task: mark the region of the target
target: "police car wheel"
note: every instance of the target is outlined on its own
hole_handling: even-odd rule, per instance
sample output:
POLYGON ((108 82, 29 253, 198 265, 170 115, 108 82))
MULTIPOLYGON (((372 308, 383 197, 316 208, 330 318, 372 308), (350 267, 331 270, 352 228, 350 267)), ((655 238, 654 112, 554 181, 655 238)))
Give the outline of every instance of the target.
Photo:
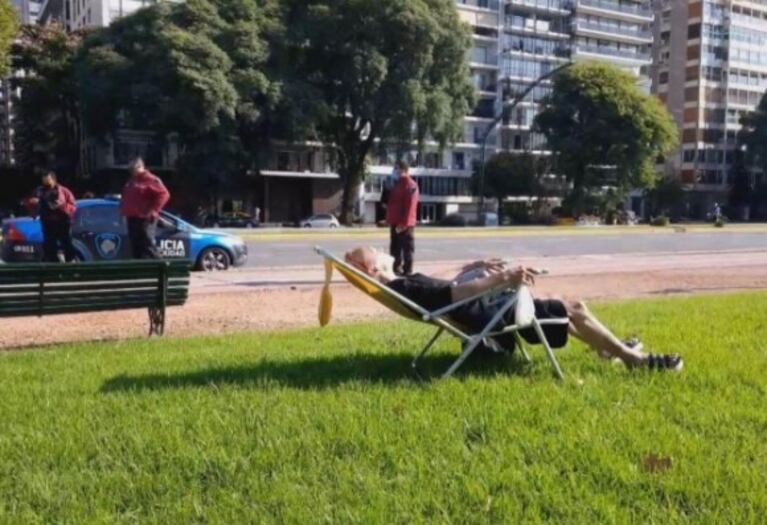
POLYGON ((228 253, 224 250, 220 248, 208 248, 200 254, 198 265, 200 270, 208 272, 219 271, 223 271, 228 269, 230 265, 230 258, 228 253))

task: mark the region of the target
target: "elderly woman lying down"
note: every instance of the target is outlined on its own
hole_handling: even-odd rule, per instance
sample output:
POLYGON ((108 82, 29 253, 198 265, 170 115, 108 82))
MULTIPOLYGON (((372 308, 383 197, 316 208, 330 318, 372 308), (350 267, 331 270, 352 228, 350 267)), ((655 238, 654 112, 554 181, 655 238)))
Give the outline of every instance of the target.
MULTIPOLYGON (((533 286, 540 271, 522 267, 511 268, 501 260, 478 261, 464 267, 459 275, 450 281, 417 273, 399 278, 394 274, 392 257, 373 248, 361 247, 346 253, 346 262, 429 311, 435 311, 455 303, 507 285, 511 289, 522 285, 533 286)), ((644 368, 666 371, 681 371, 684 365, 682 357, 676 354, 655 354, 643 352, 643 344, 637 340, 622 341, 603 325, 599 321, 583 302, 554 299, 544 300, 535 299, 534 303, 536 318, 540 320, 564 318, 570 319, 568 324, 545 324, 541 327, 552 348, 561 348, 567 344, 569 335, 581 340, 605 358, 618 359, 631 368, 644 368)), ((502 301, 479 299, 468 303, 449 315, 453 320, 465 326, 480 330, 490 322, 501 306, 502 301)), ((512 334, 496 337, 497 342, 507 349, 513 349, 515 341, 512 334)), ((521 331, 520 335, 531 344, 541 343, 535 331, 531 329, 521 331)), ((513 309, 503 316, 502 326, 493 327, 498 330, 514 324, 513 309)))

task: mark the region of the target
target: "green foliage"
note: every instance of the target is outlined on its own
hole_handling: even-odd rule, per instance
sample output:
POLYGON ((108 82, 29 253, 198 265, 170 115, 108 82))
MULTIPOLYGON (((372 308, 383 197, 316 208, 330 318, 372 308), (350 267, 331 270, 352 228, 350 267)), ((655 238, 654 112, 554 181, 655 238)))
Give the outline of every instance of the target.
POLYGON ((255 143, 265 109, 274 105, 280 96, 279 85, 268 78, 267 63, 269 56, 268 36, 280 29, 272 2, 258 2, 250 0, 193 0, 175 4, 163 2, 124 18, 95 34, 86 41, 80 65, 85 118, 92 133, 104 137, 120 127, 154 131, 158 137, 176 136, 181 146, 181 165, 194 168, 189 175, 203 177, 206 181, 244 172, 249 165, 248 146, 255 143), (230 162, 203 167, 191 158, 227 158, 230 162))
MULTIPOLYGON (((527 152, 519 153, 503 152, 493 156, 486 164, 485 169, 484 191, 486 197, 494 197, 500 199, 510 196, 536 196, 542 191, 541 178, 546 172, 548 163, 545 158, 527 152)), ((478 173, 474 173, 473 185, 477 191, 479 186, 478 173)))
POLYGON ((20 23, 17 10, 13 5, 10 0, 0 0, 0 76, 6 75, 9 71, 11 48, 19 30, 20 23))
POLYGON ((61 176, 70 177, 83 173, 81 150, 82 128, 77 78, 74 72, 74 66, 82 39, 82 33, 67 33, 60 25, 30 26, 21 28, 16 47, 15 66, 25 71, 25 75, 14 80, 23 94, 17 104, 18 117, 14 142, 18 165, 28 172, 54 168, 61 176))
POLYGON ((652 187, 657 177, 656 164, 659 158, 673 150, 679 141, 676 125, 661 102, 656 98, 644 93, 638 88, 634 77, 616 67, 601 63, 585 63, 576 65, 556 77, 553 92, 542 112, 536 118, 535 127, 546 135, 549 145, 557 155, 558 168, 573 182, 574 192, 582 196, 592 189, 607 185, 617 187, 619 191, 640 187, 652 187))
POLYGON ((767 173, 767 92, 761 99, 759 104, 753 111, 746 114, 741 118, 741 122, 742 128, 739 135, 739 145, 745 148, 745 154, 743 160, 745 165, 751 167, 755 167, 767 173))
POLYGON ((671 175, 663 178, 651 189, 646 194, 652 210, 654 214, 658 214, 664 216, 671 214, 674 210, 683 200, 685 194, 683 185, 677 176, 671 175))
POLYGON ((413 140, 421 143, 431 136, 443 145, 458 138, 462 134, 463 118, 474 104, 474 89, 471 84, 467 58, 471 45, 469 29, 460 21, 453 0, 294 0, 288 2, 286 25, 290 30, 286 35, 283 64, 289 76, 286 112, 290 113, 297 133, 335 145, 338 169, 344 183, 343 215, 348 219, 354 190, 363 180, 366 159, 377 139, 409 150, 413 140))
MULTIPOLYGON (((533 351, 534 365, 524 366, 518 357, 481 363, 470 361, 456 379, 422 384, 412 377, 409 364, 416 346, 431 337, 430 330, 402 321, 273 334, 246 334, 216 338, 141 340, 77 345, 0 355, 0 422, 0 523, 528 523, 760 523, 767 512, 764 476, 767 471, 766 413, 765 293, 598 304, 593 309, 621 335, 640 333, 648 350, 683 353, 688 364, 681 375, 630 371, 600 360, 578 343, 558 354, 568 378, 558 384, 540 347, 533 351), (668 471, 648 472, 641 465, 651 453, 673 460, 668 471)), ((424 363, 435 372, 458 356, 458 344, 445 340, 424 363)))

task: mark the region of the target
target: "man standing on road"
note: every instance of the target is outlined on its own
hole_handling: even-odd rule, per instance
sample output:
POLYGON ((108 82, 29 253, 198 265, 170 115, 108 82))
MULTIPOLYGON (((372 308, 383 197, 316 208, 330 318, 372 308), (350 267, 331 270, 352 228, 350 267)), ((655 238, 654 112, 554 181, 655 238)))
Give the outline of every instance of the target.
POLYGON ((131 164, 131 177, 123 188, 121 206, 121 214, 127 218, 128 231, 132 252, 133 259, 157 259, 161 258, 156 246, 155 239, 156 226, 160 213, 170 198, 170 194, 160 179, 145 168, 143 159, 137 158, 131 164))
POLYGON ((414 233, 417 216, 417 208, 419 201, 419 189, 414 180, 410 177, 408 164, 400 159, 395 165, 395 183, 388 198, 387 209, 387 223, 390 227, 390 254, 395 260, 395 272, 399 275, 409 275, 413 273, 413 257, 415 250, 415 240, 414 233))
POLYGON ((43 262, 55 263, 60 262, 58 254, 59 248, 63 250, 66 263, 76 260, 76 253, 72 241, 72 218, 76 210, 76 204, 73 194, 69 189, 58 183, 56 174, 51 171, 42 176, 41 185, 37 190, 34 197, 30 200, 32 204, 37 206, 42 228, 43 238, 43 262))

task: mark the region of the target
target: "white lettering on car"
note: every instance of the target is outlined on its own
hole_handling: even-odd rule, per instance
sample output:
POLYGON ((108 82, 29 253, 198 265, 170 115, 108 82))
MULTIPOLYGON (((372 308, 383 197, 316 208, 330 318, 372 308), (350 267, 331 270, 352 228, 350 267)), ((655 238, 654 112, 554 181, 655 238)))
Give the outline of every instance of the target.
POLYGON ((186 258, 186 250, 183 241, 171 239, 158 240, 157 244, 160 255, 165 258, 186 258))

